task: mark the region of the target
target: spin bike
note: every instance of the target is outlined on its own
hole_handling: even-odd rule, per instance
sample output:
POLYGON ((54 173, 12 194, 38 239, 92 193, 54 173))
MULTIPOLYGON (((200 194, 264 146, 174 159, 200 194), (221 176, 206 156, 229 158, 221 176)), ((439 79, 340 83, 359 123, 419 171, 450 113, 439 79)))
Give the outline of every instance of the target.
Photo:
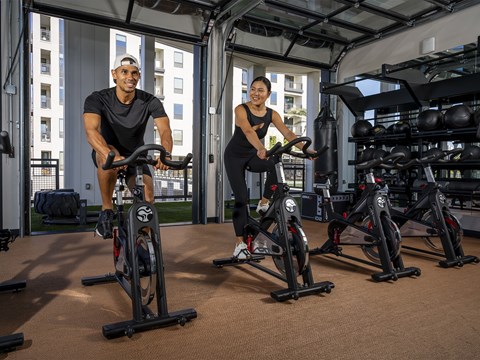
POLYGON ((330 182, 327 174, 320 175, 327 180, 322 184, 315 184, 315 191, 323 196, 323 205, 330 221, 328 225, 328 239, 322 246, 311 250, 310 255, 323 254, 332 254, 378 268, 383 271, 371 274, 372 279, 377 282, 395 280, 402 277, 413 276, 418 276, 422 273, 418 267, 405 267, 400 253, 401 247, 401 238, 400 231, 390 215, 391 207, 387 190, 375 181, 372 169, 387 161, 397 162, 404 158, 404 154, 398 153, 388 155, 384 158, 373 159, 356 165, 357 170, 367 170, 365 178, 365 188, 356 204, 350 212, 344 216, 335 212, 330 194, 330 182), (359 246, 368 260, 352 256, 344 253, 342 246, 350 246, 353 245, 359 246))
POLYGON ((301 224, 301 216, 296 201, 289 193, 289 187, 286 181, 282 161, 282 155, 287 154, 300 158, 314 158, 326 151, 327 147, 313 154, 306 152, 312 141, 307 137, 301 137, 291 141, 282 147, 279 142, 267 152, 267 156, 273 158, 278 182, 274 187, 274 192, 271 203, 268 209, 258 221, 249 215, 249 219, 244 232, 244 239, 252 256, 244 260, 236 257, 212 260, 215 267, 221 267, 229 265, 249 265, 287 283, 287 288, 271 292, 271 297, 275 300, 280 302, 292 299, 297 300, 303 296, 321 293, 330 293, 334 285, 331 281, 326 281, 315 283, 313 277, 309 261, 308 241, 301 224), (278 273, 260 264, 266 255, 272 257, 278 273), (293 145, 304 142, 302 153, 292 151, 293 145), (297 282, 297 277, 302 277, 301 283, 297 282))
MULTIPOLYGON (((24 333, 16 333, 14 334, 0 336, 0 353, 7 352, 13 350, 17 347, 23 345, 24 341, 24 333)), ((7 229, 0 229, 0 251, 9 251, 9 244, 14 242, 18 235, 19 234, 7 229)), ((0 292, 4 292, 8 291, 17 292, 26 287, 26 280, 20 281, 5 281, 0 284, 0 292)), ((8 133, 5 131, 0 131, 0 154, 11 154, 13 149, 12 149, 8 133)))
POLYGON ((419 195, 417 201, 403 212, 395 209, 390 210, 392 218, 400 228, 402 238, 413 237, 421 237, 425 243, 432 251, 421 249, 415 247, 403 245, 402 248, 422 253, 445 258, 439 261, 439 265, 444 268, 459 266, 469 263, 478 263, 480 258, 470 255, 465 255, 461 243, 463 236, 463 230, 459 221, 452 213, 445 195, 441 191, 439 185, 436 181, 431 166, 431 162, 443 162, 445 158, 459 154, 464 149, 457 149, 446 151, 438 150, 420 159, 413 159, 405 164, 397 163, 388 168, 406 169, 412 166, 421 165, 426 178, 426 183, 419 195))
POLYGON ((156 161, 146 153, 151 149, 160 152, 160 161, 173 169, 184 169, 193 157, 189 153, 182 162, 165 159, 170 154, 159 144, 147 144, 140 147, 127 158, 114 162, 115 152, 110 152, 103 167, 105 170, 128 165, 134 165, 136 169, 135 187, 132 192, 134 200, 125 217, 122 193, 125 187, 125 173, 122 169, 118 173, 115 189, 118 227, 113 228, 113 255, 116 272, 100 276, 82 278, 82 284, 86 286, 117 281, 132 300, 133 319, 103 326, 103 335, 108 339, 116 338, 124 335, 131 337, 134 333, 178 324, 184 326, 186 322, 197 317, 195 309, 187 309, 168 313, 167 305, 163 261, 157 211, 153 204, 148 203, 144 199, 143 164, 155 165, 156 161), (153 312, 148 306, 157 294, 156 305, 157 313, 153 312))

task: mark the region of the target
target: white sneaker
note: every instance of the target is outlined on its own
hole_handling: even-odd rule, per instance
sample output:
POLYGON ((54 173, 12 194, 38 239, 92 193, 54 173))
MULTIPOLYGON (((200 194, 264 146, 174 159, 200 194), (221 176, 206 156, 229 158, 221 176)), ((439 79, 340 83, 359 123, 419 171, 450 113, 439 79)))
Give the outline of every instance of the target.
POLYGON ((233 257, 238 259, 240 260, 244 260, 250 258, 251 256, 250 252, 248 250, 247 243, 246 245, 243 241, 242 243, 236 245, 236 246, 233 253, 233 257))
POLYGON ((270 205, 268 201, 266 204, 261 204, 261 202, 260 200, 257 206, 256 211, 259 215, 262 215, 266 213, 270 205))

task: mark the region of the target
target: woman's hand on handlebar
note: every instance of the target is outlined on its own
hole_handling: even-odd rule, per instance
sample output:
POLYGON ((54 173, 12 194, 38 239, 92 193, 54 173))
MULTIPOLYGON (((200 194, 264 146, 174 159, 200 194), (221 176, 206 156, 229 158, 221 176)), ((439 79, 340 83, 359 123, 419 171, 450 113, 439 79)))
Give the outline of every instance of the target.
POLYGON ((317 156, 318 158, 318 154, 317 151, 316 151, 312 149, 306 149, 305 154, 308 155, 307 159, 312 160, 314 160, 317 156))
POLYGON ((268 158, 267 155, 267 150, 264 148, 257 150, 257 155, 260 159, 265 160, 268 158))

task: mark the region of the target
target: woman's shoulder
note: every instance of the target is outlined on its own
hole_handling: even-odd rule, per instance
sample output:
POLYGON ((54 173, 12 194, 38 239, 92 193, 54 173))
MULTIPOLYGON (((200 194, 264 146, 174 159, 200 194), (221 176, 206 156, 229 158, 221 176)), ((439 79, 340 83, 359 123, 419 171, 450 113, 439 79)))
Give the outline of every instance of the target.
POLYGON ((245 109, 245 110, 249 109, 248 103, 242 103, 238 105, 234 108, 237 109, 245 109))
POLYGON ((235 113, 239 112, 238 111, 247 113, 251 111, 250 110, 247 104, 248 103, 242 103, 238 105, 235 108, 235 113))

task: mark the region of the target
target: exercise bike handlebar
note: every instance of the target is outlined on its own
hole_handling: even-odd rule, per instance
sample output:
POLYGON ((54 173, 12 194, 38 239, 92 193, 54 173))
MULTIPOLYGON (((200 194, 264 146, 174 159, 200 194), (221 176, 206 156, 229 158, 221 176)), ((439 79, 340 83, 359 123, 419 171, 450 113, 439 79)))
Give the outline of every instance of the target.
POLYGON ((145 155, 145 153, 151 150, 155 150, 160 152, 160 159, 162 163, 168 166, 173 169, 177 170, 181 170, 187 167, 193 156, 190 152, 187 154, 183 161, 175 161, 165 158, 170 156, 170 154, 162 145, 156 144, 145 144, 136 149, 131 155, 126 158, 122 160, 117 161, 113 161, 115 157, 115 152, 111 151, 108 155, 105 164, 101 167, 105 170, 111 169, 117 167, 134 164, 136 163, 137 159, 142 159, 142 163, 150 164, 151 165, 155 165, 157 161, 152 158, 148 155, 145 155))
POLYGON ((10 141, 9 136, 7 131, 1 131, 0 134, 0 152, 3 153, 7 154, 11 154, 12 150, 10 141))
POLYGON ((375 158, 364 162, 358 163, 355 166, 357 170, 365 170, 380 166, 380 167, 385 168, 392 168, 396 166, 400 160, 404 159, 406 155, 402 152, 390 154, 384 157, 375 158))
POLYGON ((452 149, 454 150, 443 151, 433 154, 428 155, 421 158, 416 158, 412 159, 406 163, 402 164, 403 163, 383 164, 380 166, 387 169, 394 169, 392 168, 401 169, 406 169, 416 165, 424 165, 433 162, 448 162, 445 158, 451 155, 456 155, 462 152, 464 149, 452 149))
POLYGON ((363 162, 355 164, 355 168, 358 170, 365 170, 373 168, 379 166, 384 161, 382 157, 378 157, 380 158, 373 159, 363 162))
POLYGON ((294 139, 288 143, 283 146, 278 141, 267 153, 267 157, 274 155, 281 155, 285 153, 295 157, 304 159, 311 158, 316 158, 329 149, 329 146, 325 146, 319 150, 311 153, 307 152, 308 149, 312 142, 311 138, 307 137, 300 137, 294 139), (302 152, 297 152, 292 150, 293 146, 302 142, 305 144, 302 148, 302 152))

